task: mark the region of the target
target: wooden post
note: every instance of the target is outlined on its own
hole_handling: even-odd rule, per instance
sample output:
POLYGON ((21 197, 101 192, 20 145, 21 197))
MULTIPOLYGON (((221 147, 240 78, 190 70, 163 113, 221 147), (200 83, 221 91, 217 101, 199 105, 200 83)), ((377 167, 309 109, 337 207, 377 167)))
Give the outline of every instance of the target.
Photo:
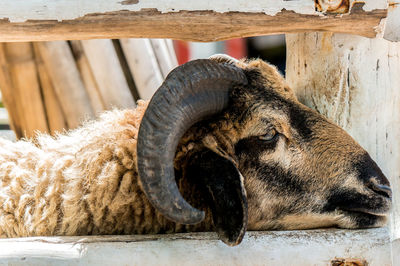
MULTIPOLYGON (((393 210, 391 218, 391 236, 393 243, 400 241, 400 114, 400 43, 392 43, 382 39, 369 39, 362 37, 343 34, 321 33, 287 34, 287 69, 286 76, 289 83, 295 90, 300 101, 322 113, 344 128, 348 132, 367 150, 390 180, 393 191, 393 210)), ((398 252, 393 252, 393 262, 400 259, 398 252)))

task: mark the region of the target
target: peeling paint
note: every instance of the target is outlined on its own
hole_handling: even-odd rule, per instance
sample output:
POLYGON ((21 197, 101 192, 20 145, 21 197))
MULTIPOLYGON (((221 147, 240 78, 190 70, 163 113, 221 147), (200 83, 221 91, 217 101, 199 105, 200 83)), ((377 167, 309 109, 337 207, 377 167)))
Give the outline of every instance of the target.
POLYGON ((138 4, 139 2, 139 0, 126 0, 119 3, 123 5, 127 5, 138 4))

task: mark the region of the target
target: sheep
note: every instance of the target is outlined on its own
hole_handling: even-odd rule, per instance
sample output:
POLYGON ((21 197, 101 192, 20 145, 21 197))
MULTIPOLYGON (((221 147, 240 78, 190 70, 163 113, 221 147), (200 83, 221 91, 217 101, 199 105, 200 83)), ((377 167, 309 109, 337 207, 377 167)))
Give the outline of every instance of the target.
POLYGON ((276 68, 261 60, 237 60, 223 54, 206 59, 195 60, 173 70, 149 102, 139 101, 136 109, 114 110, 102 114, 98 120, 86 122, 78 129, 53 136, 40 134, 33 139, 14 142, 0 139, 0 237, 130 234, 148 234, 215 230, 222 241, 231 246, 239 244, 247 230, 286 230, 324 227, 359 228, 378 227, 385 224, 391 205, 391 192, 389 182, 367 152, 343 130, 315 111, 301 104, 276 68))

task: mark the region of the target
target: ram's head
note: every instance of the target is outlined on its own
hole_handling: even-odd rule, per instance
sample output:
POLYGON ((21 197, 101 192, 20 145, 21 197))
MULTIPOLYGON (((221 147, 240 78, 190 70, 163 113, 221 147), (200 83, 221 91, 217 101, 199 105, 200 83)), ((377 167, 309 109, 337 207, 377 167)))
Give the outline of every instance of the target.
MULTIPOLYGON (((204 198, 212 215, 214 225, 222 240, 232 246, 240 242, 246 230, 287 229, 301 229, 322 227, 361 228, 382 226, 386 221, 391 202, 391 192, 388 181, 366 151, 343 130, 315 111, 301 104, 275 68, 260 60, 241 62, 225 56, 216 56, 208 60, 198 60, 190 62, 172 71, 152 99, 141 123, 138 140, 138 167, 143 188, 151 203, 164 215, 177 223, 194 224, 203 221, 204 212, 192 207, 180 194, 177 183, 182 177, 199 190, 199 198, 204 198)), ((201 206, 190 201, 195 206, 201 206)))

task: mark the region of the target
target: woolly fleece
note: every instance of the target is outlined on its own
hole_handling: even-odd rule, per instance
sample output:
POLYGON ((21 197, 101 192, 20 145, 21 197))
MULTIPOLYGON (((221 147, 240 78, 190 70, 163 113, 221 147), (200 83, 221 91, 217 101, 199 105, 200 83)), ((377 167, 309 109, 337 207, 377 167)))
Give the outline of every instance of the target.
POLYGON ((10 237, 57 235, 123 234, 175 232, 184 230, 184 226, 167 221, 148 202, 140 187, 136 165, 136 148, 138 129, 148 103, 140 100, 135 110, 117 110, 106 112, 96 121, 88 122, 78 129, 52 137, 48 135, 39 135, 33 140, 22 140, 14 143, 0 138, 0 237, 10 237))

